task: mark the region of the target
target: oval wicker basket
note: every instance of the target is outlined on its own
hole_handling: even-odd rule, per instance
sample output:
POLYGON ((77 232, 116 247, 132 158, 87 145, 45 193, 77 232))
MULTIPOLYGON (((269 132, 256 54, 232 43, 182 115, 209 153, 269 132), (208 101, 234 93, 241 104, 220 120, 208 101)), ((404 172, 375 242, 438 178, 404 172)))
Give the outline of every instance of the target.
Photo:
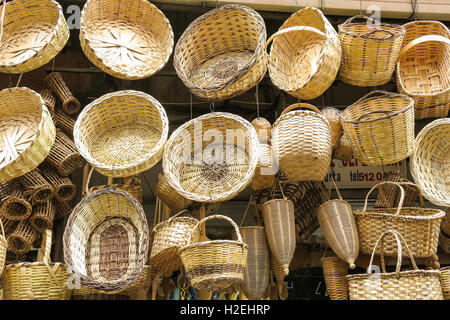
POLYGON ((176 44, 174 54, 174 66, 178 75, 191 92, 200 98, 214 101, 229 99, 247 91, 259 83, 263 78, 267 69, 267 59, 264 50, 264 45, 267 37, 265 24, 263 18, 254 10, 245 6, 232 4, 220 7, 210 11, 193 21, 184 32, 176 44))
POLYGON ((86 106, 78 117, 74 129, 74 142, 81 155, 99 172, 109 177, 127 177, 148 170, 161 160, 165 142, 168 136, 168 120, 165 110, 158 101, 146 93, 129 90, 125 90, 104 95, 86 106))
POLYGON ((88 0, 85 5, 81 14, 80 25, 80 40, 82 49, 90 61, 105 72, 117 78, 132 80, 147 78, 159 71, 166 65, 173 50, 174 42, 174 35, 169 21, 157 7, 145 0, 88 0))
POLYGON ((155 188, 154 192, 157 197, 173 211, 179 211, 191 205, 193 200, 189 200, 180 195, 176 190, 172 188, 163 172, 159 172, 158 179, 155 188))
MULTIPOLYGON (((52 0, 14 0, 6 3, 3 22, 2 23, 3 29, 0 48, 0 73, 24 73, 38 68, 46 64, 50 61, 63 49, 69 38, 69 29, 65 19, 61 5, 52 0)), ((0 6, 0 12, 3 11, 3 6, 0 6)))
POLYGON ((35 169, 48 155, 55 140, 56 131, 49 112, 43 100, 40 95, 28 88, 11 88, 0 91, 0 182, 4 182, 23 175, 35 169), (6 140, 9 144, 4 144, 6 140))
POLYGON ((300 99, 311 100, 323 94, 335 80, 341 61, 341 43, 335 30, 321 11, 315 8, 307 7, 295 13, 288 18, 276 33, 271 36, 266 43, 266 48, 273 41, 268 60, 268 66, 269 74, 273 84, 278 88, 300 99))

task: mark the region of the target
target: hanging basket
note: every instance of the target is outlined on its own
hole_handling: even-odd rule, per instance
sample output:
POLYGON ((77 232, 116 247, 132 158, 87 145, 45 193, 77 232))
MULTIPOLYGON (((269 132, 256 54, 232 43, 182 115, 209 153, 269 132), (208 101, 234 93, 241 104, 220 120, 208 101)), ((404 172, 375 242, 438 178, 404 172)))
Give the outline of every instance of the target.
POLYGON ((21 255, 29 252, 34 242, 38 237, 38 232, 32 228, 27 220, 23 220, 18 223, 13 232, 10 233, 7 238, 8 242, 8 250, 18 255, 21 255))
POLYGON ((330 257, 325 257, 321 259, 322 266, 324 278, 326 283, 328 294, 331 300, 348 300, 348 285, 346 279, 347 274, 348 276, 348 266, 346 262, 335 256, 330 257))
POLYGON ((446 300, 450 300, 450 267, 440 268, 441 274, 441 285, 444 299, 446 300))
POLYGON ((311 100, 321 95, 328 89, 335 79, 340 66, 342 49, 340 41, 334 28, 319 9, 307 7, 295 13, 288 18, 276 33, 271 36, 266 43, 266 49, 272 40, 273 41, 268 60, 268 67, 270 78, 275 86, 291 95, 303 100, 311 100))
POLYGON ((46 86, 50 88, 58 97, 62 104, 62 108, 65 113, 69 115, 75 114, 80 110, 81 106, 80 102, 73 95, 67 86, 63 79, 61 74, 58 72, 52 72, 46 77, 45 82, 46 86))
POLYGON ((267 119, 260 117, 253 119, 251 123, 253 125, 257 132, 259 140, 260 143, 269 144, 270 144, 271 135, 271 131, 272 127, 270 123, 267 119))
POLYGON ((64 176, 68 176, 75 170, 84 166, 85 160, 81 156, 75 146, 73 141, 65 135, 63 131, 59 129, 56 129, 56 137, 54 145, 51 149, 49 154, 45 161, 52 165, 53 167, 57 169, 60 175, 64 176))
POLYGON ((442 220, 441 229, 444 234, 450 235, 450 207, 446 209, 446 214, 442 220))
POLYGON ((320 110, 322 115, 327 119, 330 125, 331 133, 331 137, 332 149, 334 150, 337 148, 342 136, 343 136, 343 130, 342 125, 340 119, 340 115, 341 111, 333 107, 325 107, 320 110))
MULTIPOLYGON (((25 73, 38 68, 48 63, 63 49, 69 38, 69 29, 65 19, 61 5, 52 0, 17 0, 7 3, 2 24, 2 34, 0 50, 0 73, 25 73)), ((0 12, 3 12, 3 6, 0 6, 0 12)))
POLYGON ((276 173, 274 166, 272 154, 272 150, 270 145, 259 142, 259 156, 258 161, 253 178, 250 185, 253 190, 258 190, 262 189, 271 188, 275 185, 276 179, 276 173))
POLYGON ((157 197, 173 211, 179 211, 184 209, 192 204, 192 200, 189 200, 180 195, 174 188, 172 188, 163 172, 159 172, 158 179, 155 188, 154 192, 156 197, 157 197))
POLYGON ((53 226, 53 222, 55 217, 55 209, 52 201, 49 201, 45 203, 40 203, 33 206, 33 211, 28 221, 31 227, 40 233, 44 232, 46 230, 52 230, 53 226))
POLYGON ((7 220, 11 220, 15 221, 27 219, 31 215, 32 207, 25 195, 25 190, 21 183, 16 179, 4 183, 0 183, 0 219, 7 220))
POLYGON ((344 161, 350 161, 353 157, 354 151, 353 153, 353 148, 351 142, 345 134, 343 134, 340 139, 338 144, 333 154, 333 159, 336 159, 344 161))

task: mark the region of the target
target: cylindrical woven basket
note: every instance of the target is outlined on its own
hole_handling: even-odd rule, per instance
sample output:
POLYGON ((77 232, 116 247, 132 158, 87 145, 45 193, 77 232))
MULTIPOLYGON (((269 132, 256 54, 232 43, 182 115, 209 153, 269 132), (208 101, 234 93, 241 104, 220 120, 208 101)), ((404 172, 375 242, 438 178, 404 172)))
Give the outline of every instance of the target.
POLYGON ((258 137, 255 129, 248 121, 237 115, 220 112, 213 112, 191 120, 177 128, 170 137, 166 145, 163 160, 163 171, 169 183, 179 194, 188 199, 200 202, 216 202, 230 199, 240 192, 251 182, 258 161, 258 137), (201 143, 208 137, 215 138, 215 142, 205 146, 201 143))
POLYGON ((55 191, 52 185, 46 179, 42 174, 40 168, 37 168, 33 170, 18 178, 18 179, 25 188, 26 189, 25 194, 29 196, 30 201, 31 200, 32 204, 37 203, 42 203, 46 202, 50 200, 54 197, 55 191))
POLYGON ((13 232, 10 233, 7 238, 8 242, 8 250, 16 254, 21 255, 29 252, 34 242, 38 236, 38 232, 32 228, 27 220, 23 220, 18 223, 13 232))
POLYGON ((5 89, 0 92, 0 135, 1 139, 0 146, 0 182, 5 182, 17 177, 21 176, 35 169, 47 156, 55 140, 55 128, 49 112, 41 96, 34 91, 27 88, 21 88, 20 87, 5 89), (9 141, 6 145, 4 141, 9 141))
MULTIPOLYGON (((386 185, 378 189, 379 190, 375 204, 375 208, 393 208, 399 202, 400 196, 399 188, 394 185, 386 185)), ((416 186, 408 185, 404 185, 405 196, 403 204, 404 207, 414 207, 418 197, 418 191, 416 186)), ((385 173, 385 181, 398 182, 410 182, 404 178, 402 173, 397 170, 385 173)))
POLYGON ((60 110, 56 110, 54 116, 55 123, 56 127, 61 129, 67 134, 70 136, 73 136, 73 131, 75 123, 76 122, 72 118, 61 111, 60 110))
POLYGON ((31 213, 32 207, 26 197, 24 188, 17 178, 4 183, 0 183, 0 219, 15 220, 23 220, 29 217, 31 213))
POLYGON ((42 175, 52 186, 54 190, 54 197, 63 202, 71 201, 75 196, 76 192, 76 187, 68 177, 62 177, 54 167, 44 162, 39 168, 42 175))
MULTIPOLYGON (((6 6, 2 26, 2 44, 0 50, 0 73, 24 73, 38 68, 48 63, 63 49, 69 38, 69 29, 65 19, 61 5, 52 0, 14 0, 6 3, 6 6)), ((3 11, 3 6, 0 6, 0 12, 3 11)))
POLYGON ((212 219, 222 219, 231 223, 236 233, 238 240, 217 240, 192 243, 190 236, 186 246, 182 247, 179 252, 188 277, 192 287, 201 290, 207 290, 219 293, 227 290, 230 288, 237 288, 242 285, 244 278, 244 274, 247 267, 247 257, 248 247, 243 241, 237 225, 233 220, 225 216, 219 215, 213 215, 205 218, 198 222, 191 234, 204 223, 212 219))
POLYGON ((74 142, 81 155, 99 172, 109 177, 127 177, 148 170, 161 160, 164 148, 168 135, 168 120, 165 110, 157 100, 146 93, 130 90, 124 90, 104 95, 86 106, 78 117, 74 129, 74 142))
POLYGON ((297 11, 287 19, 276 33, 271 36, 266 43, 266 48, 273 41, 268 60, 268 66, 269 74, 273 84, 278 88, 300 99, 311 100, 323 94, 335 80, 341 63, 341 43, 334 28, 319 9, 308 7, 297 11))
POLYGON ((394 72, 396 63, 405 32, 405 28, 399 25, 380 23, 372 24, 373 20, 367 16, 359 15, 351 18, 338 26, 339 32, 339 36, 342 46, 342 61, 339 73, 339 79, 352 85, 365 87, 382 85, 390 81, 394 72), (363 20, 359 22, 354 22, 354 20, 363 20))
POLYGON ((415 182, 421 189, 425 197, 435 205, 440 206, 450 207, 450 186, 448 182, 450 178, 450 163, 448 160, 448 152, 450 145, 450 118, 436 120, 425 126, 419 133, 416 138, 414 151, 410 158, 410 167, 411 173, 415 182))
POLYGON ((38 92, 41 96, 47 107, 53 120, 55 125, 56 125, 55 120, 55 115, 56 99, 54 95, 52 94, 51 90, 47 89, 43 89, 38 92))
POLYGON ((341 111, 333 107, 325 107, 320 110, 322 115, 327 119, 330 125, 331 133, 331 140, 332 148, 333 150, 337 148, 341 139, 343 135, 343 130, 342 125, 340 119, 340 115, 341 111))
POLYGON ((53 167, 57 169, 60 175, 64 176, 68 176, 75 170, 84 166, 85 160, 81 156, 75 146, 73 141, 60 129, 56 129, 56 137, 54 145, 51 149, 49 154, 45 161, 52 165, 53 167))
POLYGON ((174 66, 178 75, 191 92, 202 99, 217 101, 231 98, 247 91, 259 83, 263 78, 267 69, 267 58, 264 50, 264 46, 267 37, 265 23, 260 14, 248 7, 235 4, 231 4, 214 9, 199 17, 191 23, 181 36, 176 45, 174 53, 174 66))
POLYGON ((53 227, 53 223, 55 216, 55 209, 52 201, 49 201, 45 203, 40 203, 33 206, 33 211, 28 221, 29 225, 38 232, 41 233, 47 230, 51 230, 53 227))
POLYGON ((350 161, 353 157, 354 151, 353 153, 353 148, 351 142, 345 134, 343 134, 340 139, 338 144, 333 154, 333 159, 336 159, 344 161, 350 161))
POLYGON ((46 77, 45 82, 46 86, 52 90, 58 97, 62 104, 62 108, 65 113, 69 115, 75 114, 79 111, 81 107, 81 103, 75 98, 67 86, 63 79, 61 74, 58 72, 52 72, 46 77))
POLYGON ((413 99, 407 96, 388 92, 380 90, 376 90, 369 93, 345 109, 341 114, 341 119, 344 132, 346 136, 350 139, 352 146, 357 158, 367 165, 376 166, 386 165, 398 162, 410 156, 413 151, 414 145, 414 103, 413 99))
POLYGON ((449 237, 441 232, 439 239, 439 244, 442 250, 448 254, 450 254, 450 237, 449 237))
POLYGON ((444 299, 446 300, 450 300, 450 267, 445 267, 440 269, 441 273, 441 285, 444 299))
POLYGON ((174 42, 174 35, 169 21, 157 7, 145 0, 88 0, 84 6, 80 21, 80 40, 83 51, 90 61, 105 72, 117 78, 132 80, 147 78, 156 73, 166 65, 173 50, 174 42))
POLYGON ((335 256, 330 257, 325 257, 321 259, 323 272, 324 277, 327 288, 328 294, 331 300, 348 300, 348 286, 346 278, 348 274, 348 266, 346 262, 335 256))
POLYGON ((258 190, 262 189, 271 188, 275 185, 276 179, 276 173, 274 166, 274 161, 272 155, 272 151, 271 146, 265 143, 259 142, 259 154, 258 161, 253 178, 250 185, 253 190, 258 190))
POLYGON ((272 127, 270 123, 267 119, 260 117, 254 119, 251 123, 255 128, 258 135, 259 141, 261 143, 270 144, 271 136, 271 131, 272 127))
POLYGON ((0 224, 2 233, 0 235, 0 277, 1 277, 5 263, 6 259, 6 255, 8 246, 8 244, 7 240, 5 236, 5 230, 2 222, 0 218, 0 224))
POLYGON ((403 25, 406 31, 397 62, 397 69, 396 73, 397 87, 400 93, 405 94, 413 98, 415 102, 415 119, 439 117, 446 117, 450 108, 450 80, 448 76, 450 72, 450 31, 443 23, 436 21, 413 21, 403 25))
POLYGON ((330 166, 332 150, 331 145, 331 131, 329 123, 316 107, 305 103, 298 103, 292 105, 285 109, 273 125, 272 134, 272 151, 274 156, 279 162, 279 168, 290 182, 305 181, 322 181, 324 178, 330 166), (305 108, 311 110, 298 110, 292 111, 297 108, 305 108))
POLYGON ((441 225, 441 229, 443 233, 450 236, 450 207, 448 208, 447 208, 445 217, 443 219, 441 225))
POLYGON ((189 200, 180 195, 169 183, 166 176, 161 171, 158 176, 158 180, 157 180, 154 192, 157 197, 173 211, 178 211, 183 209, 187 207, 192 204, 192 200, 189 200))
POLYGON ((53 205, 55 209, 55 220, 57 220, 63 218, 71 213, 73 209, 69 204, 69 202, 62 202, 56 199, 53 199, 53 205))

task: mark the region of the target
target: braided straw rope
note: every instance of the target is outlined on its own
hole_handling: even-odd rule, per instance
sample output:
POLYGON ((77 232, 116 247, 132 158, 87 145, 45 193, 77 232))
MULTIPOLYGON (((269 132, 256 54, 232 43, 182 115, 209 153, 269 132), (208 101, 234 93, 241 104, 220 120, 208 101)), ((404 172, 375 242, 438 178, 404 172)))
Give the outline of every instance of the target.
POLYGON ((31 213, 32 207, 25 195, 25 190, 21 183, 16 179, 4 183, 0 183, 0 200, 1 204, 0 209, 0 219, 5 220, 23 220, 29 217, 31 213))
POLYGON ((192 204, 192 200, 189 200, 180 195, 174 188, 172 188, 163 172, 160 172, 158 176, 158 180, 157 180, 154 192, 156 197, 157 197, 166 205, 173 211, 178 211, 184 209, 192 204))
MULTIPOLYGON (((24 73, 38 68, 46 64, 51 60, 62 50, 69 38, 69 30, 63 12, 62 7, 56 1, 50 0, 17 0, 6 3, 6 10, 3 22, 3 26, 0 50, 0 72, 5 73, 24 73)), ((4 8, 0 7, 0 11, 4 8)))
POLYGON ((445 267, 440 269, 441 273, 441 283, 443 295, 445 300, 450 300, 450 267, 445 267))
POLYGON ((331 300, 348 300, 348 285, 346 279, 348 272, 348 267, 346 263, 342 260, 335 256, 330 257, 325 257, 321 259, 323 272, 327 288, 328 293, 331 300))
POLYGON ((58 97, 62 104, 62 108, 65 113, 69 115, 75 114, 79 111, 81 107, 81 103, 75 98, 67 86, 63 79, 61 74, 58 72, 53 72, 46 77, 45 82, 46 86, 50 88, 58 97))

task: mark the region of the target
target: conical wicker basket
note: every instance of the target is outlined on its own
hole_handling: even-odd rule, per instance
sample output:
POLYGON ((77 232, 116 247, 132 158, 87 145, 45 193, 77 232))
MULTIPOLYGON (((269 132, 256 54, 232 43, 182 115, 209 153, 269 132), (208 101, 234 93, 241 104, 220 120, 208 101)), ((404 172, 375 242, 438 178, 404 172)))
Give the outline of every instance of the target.
POLYGON ((348 300, 348 285, 346 279, 347 274, 348 276, 348 266, 346 262, 335 256, 330 257, 325 257, 321 259, 323 272, 327 288, 328 294, 331 300, 348 300))
POLYGON ((173 211, 178 211, 184 209, 192 204, 192 200, 189 200, 180 195, 169 183, 166 177, 163 172, 159 172, 158 179, 155 188, 154 192, 157 197, 173 211))
POLYGON ((259 142, 259 154, 258 163, 255 170, 255 173, 251 182, 250 185, 253 190, 258 190, 267 188, 271 188, 275 185, 276 179, 276 172, 273 159, 271 146, 265 143, 259 142))

